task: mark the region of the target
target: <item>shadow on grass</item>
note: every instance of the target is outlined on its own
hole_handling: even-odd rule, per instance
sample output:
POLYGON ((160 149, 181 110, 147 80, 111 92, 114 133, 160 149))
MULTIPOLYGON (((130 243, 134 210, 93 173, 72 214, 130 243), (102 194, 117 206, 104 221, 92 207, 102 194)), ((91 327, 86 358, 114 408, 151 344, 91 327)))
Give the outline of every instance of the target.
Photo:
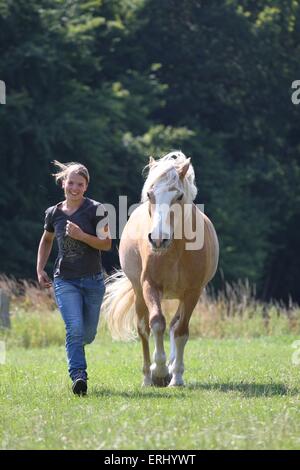
POLYGON ((281 383, 248 383, 244 382, 212 383, 207 383, 195 382, 193 383, 187 383, 185 387, 167 388, 153 387, 136 389, 131 391, 119 389, 119 390, 108 388, 101 388, 95 387, 90 389, 88 396, 101 398, 110 397, 120 397, 128 399, 161 398, 166 399, 183 398, 189 396, 189 391, 195 390, 212 391, 219 391, 225 393, 234 392, 238 392, 246 397, 262 397, 285 396, 294 396, 300 394, 300 388, 290 388, 281 383))
MULTIPOLYGON (((128 391, 105 388, 91 388, 87 396, 102 398, 107 397, 120 397, 129 399, 158 398, 163 398, 170 399, 174 398, 174 388, 151 387, 151 388, 136 390, 128 391)), ((175 389, 181 391, 180 396, 185 396, 186 389, 185 388, 175 389)))
POLYGON ((232 392, 239 392, 247 397, 263 397, 280 396, 287 395, 291 396, 300 394, 300 388, 290 388, 285 385, 281 383, 247 383, 243 382, 215 383, 205 383, 195 382, 197 383, 187 384, 187 389, 193 389, 213 391, 220 391, 225 393, 232 392))

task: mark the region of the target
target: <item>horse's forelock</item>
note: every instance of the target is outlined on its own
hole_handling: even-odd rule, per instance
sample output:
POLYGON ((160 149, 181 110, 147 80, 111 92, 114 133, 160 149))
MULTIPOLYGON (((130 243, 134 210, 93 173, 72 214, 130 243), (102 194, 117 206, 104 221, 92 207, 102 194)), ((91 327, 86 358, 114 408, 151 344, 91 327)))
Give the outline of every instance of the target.
POLYGON ((161 159, 151 166, 149 171, 148 176, 145 182, 142 193, 142 201, 144 202, 147 198, 147 192, 159 181, 167 177, 168 185, 169 185, 173 182, 175 182, 178 177, 175 167, 173 163, 169 161, 163 161, 161 159))
MULTIPOLYGON (((172 184, 174 182, 178 183, 178 175, 177 171, 187 162, 187 158, 181 151, 174 151, 167 154, 158 160, 147 165, 145 169, 149 168, 149 172, 142 191, 142 202, 147 201, 147 193, 153 186, 157 182, 164 177, 168 177, 168 184, 172 184), (176 170, 176 172, 171 173, 171 170, 176 170)), ((193 167, 190 163, 186 176, 183 181, 184 190, 187 200, 192 201, 195 199, 197 193, 197 189, 194 183, 195 177, 193 167)))

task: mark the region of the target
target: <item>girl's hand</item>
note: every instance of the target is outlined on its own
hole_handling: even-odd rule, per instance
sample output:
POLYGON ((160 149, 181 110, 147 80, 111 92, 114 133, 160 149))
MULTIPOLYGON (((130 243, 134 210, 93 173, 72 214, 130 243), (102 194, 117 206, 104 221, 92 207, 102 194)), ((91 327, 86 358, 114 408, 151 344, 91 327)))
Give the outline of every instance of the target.
POLYGON ((45 271, 42 271, 37 273, 38 277, 38 281, 41 287, 44 288, 50 288, 52 285, 52 283, 50 279, 45 271))
POLYGON ((84 233, 81 228, 77 225, 69 221, 67 221, 66 228, 66 235, 67 235, 76 240, 82 241, 84 237, 84 233))

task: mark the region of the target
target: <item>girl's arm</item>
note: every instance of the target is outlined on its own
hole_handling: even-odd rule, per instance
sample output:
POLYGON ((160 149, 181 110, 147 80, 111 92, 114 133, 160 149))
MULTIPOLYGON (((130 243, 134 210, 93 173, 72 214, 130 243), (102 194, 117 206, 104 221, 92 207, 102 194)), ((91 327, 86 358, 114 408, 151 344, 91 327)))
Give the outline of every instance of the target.
POLYGON ((38 250, 37 261, 37 267, 36 267, 39 284, 43 287, 48 288, 52 285, 51 281, 44 269, 46 265, 51 252, 52 247, 54 238, 56 233, 49 232, 45 230, 41 238, 38 250))
POLYGON ((96 236, 88 234, 82 231, 82 229, 77 225, 69 221, 68 220, 66 227, 66 234, 70 237, 85 243, 95 249, 103 251, 107 251, 111 249, 112 241, 110 237, 109 232, 108 226, 104 227, 104 231, 107 232, 107 236, 105 239, 101 239, 96 236))

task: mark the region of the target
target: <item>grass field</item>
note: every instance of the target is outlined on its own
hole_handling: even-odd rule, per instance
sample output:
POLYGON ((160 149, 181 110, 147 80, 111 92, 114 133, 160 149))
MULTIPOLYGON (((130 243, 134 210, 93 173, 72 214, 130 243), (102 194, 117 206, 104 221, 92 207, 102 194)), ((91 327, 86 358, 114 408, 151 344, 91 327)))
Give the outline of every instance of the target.
MULTIPOLYGON (((0 364, 0 449, 150 449, 154 450, 197 449, 300 449, 300 365, 294 366, 292 356, 300 361, 300 344, 296 351, 291 345, 300 338, 300 308, 292 303, 288 306, 274 303, 266 304, 259 302, 249 284, 226 285, 225 290, 217 295, 203 295, 195 310, 190 326, 191 338, 187 344, 185 356, 185 375, 186 387, 175 389, 141 388, 142 351, 140 343, 114 343, 102 326, 95 342, 86 349, 89 368, 89 392, 87 397, 79 398, 72 394, 68 377, 64 346, 65 335, 63 323, 56 309, 51 291, 45 291, 26 281, 22 283, 0 276, 0 286, 11 295, 11 330, 0 329, 0 339, 6 343, 6 364, 0 364)), ((175 311, 175 304, 168 302, 163 310, 168 320, 175 311)))
POLYGON ((292 365, 293 341, 298 337, 292 334, 254 338, 212 339, 192 339, 188 342, 185 359, 186 370, 185 374, 186 388, 173 389, 141 388, 141 345, 137 343, 113 343, 105 333, 101 333, 95 343, 86 349, 89 367, 89 392, 87 397, 75 397, 70 390, 70 383, 67 376, 64 347, 53 345, 46 348, 20 348, 8 343, 6 364, 0 366, 0 449, 249 449, 300 449, 300 366, 292 365))

